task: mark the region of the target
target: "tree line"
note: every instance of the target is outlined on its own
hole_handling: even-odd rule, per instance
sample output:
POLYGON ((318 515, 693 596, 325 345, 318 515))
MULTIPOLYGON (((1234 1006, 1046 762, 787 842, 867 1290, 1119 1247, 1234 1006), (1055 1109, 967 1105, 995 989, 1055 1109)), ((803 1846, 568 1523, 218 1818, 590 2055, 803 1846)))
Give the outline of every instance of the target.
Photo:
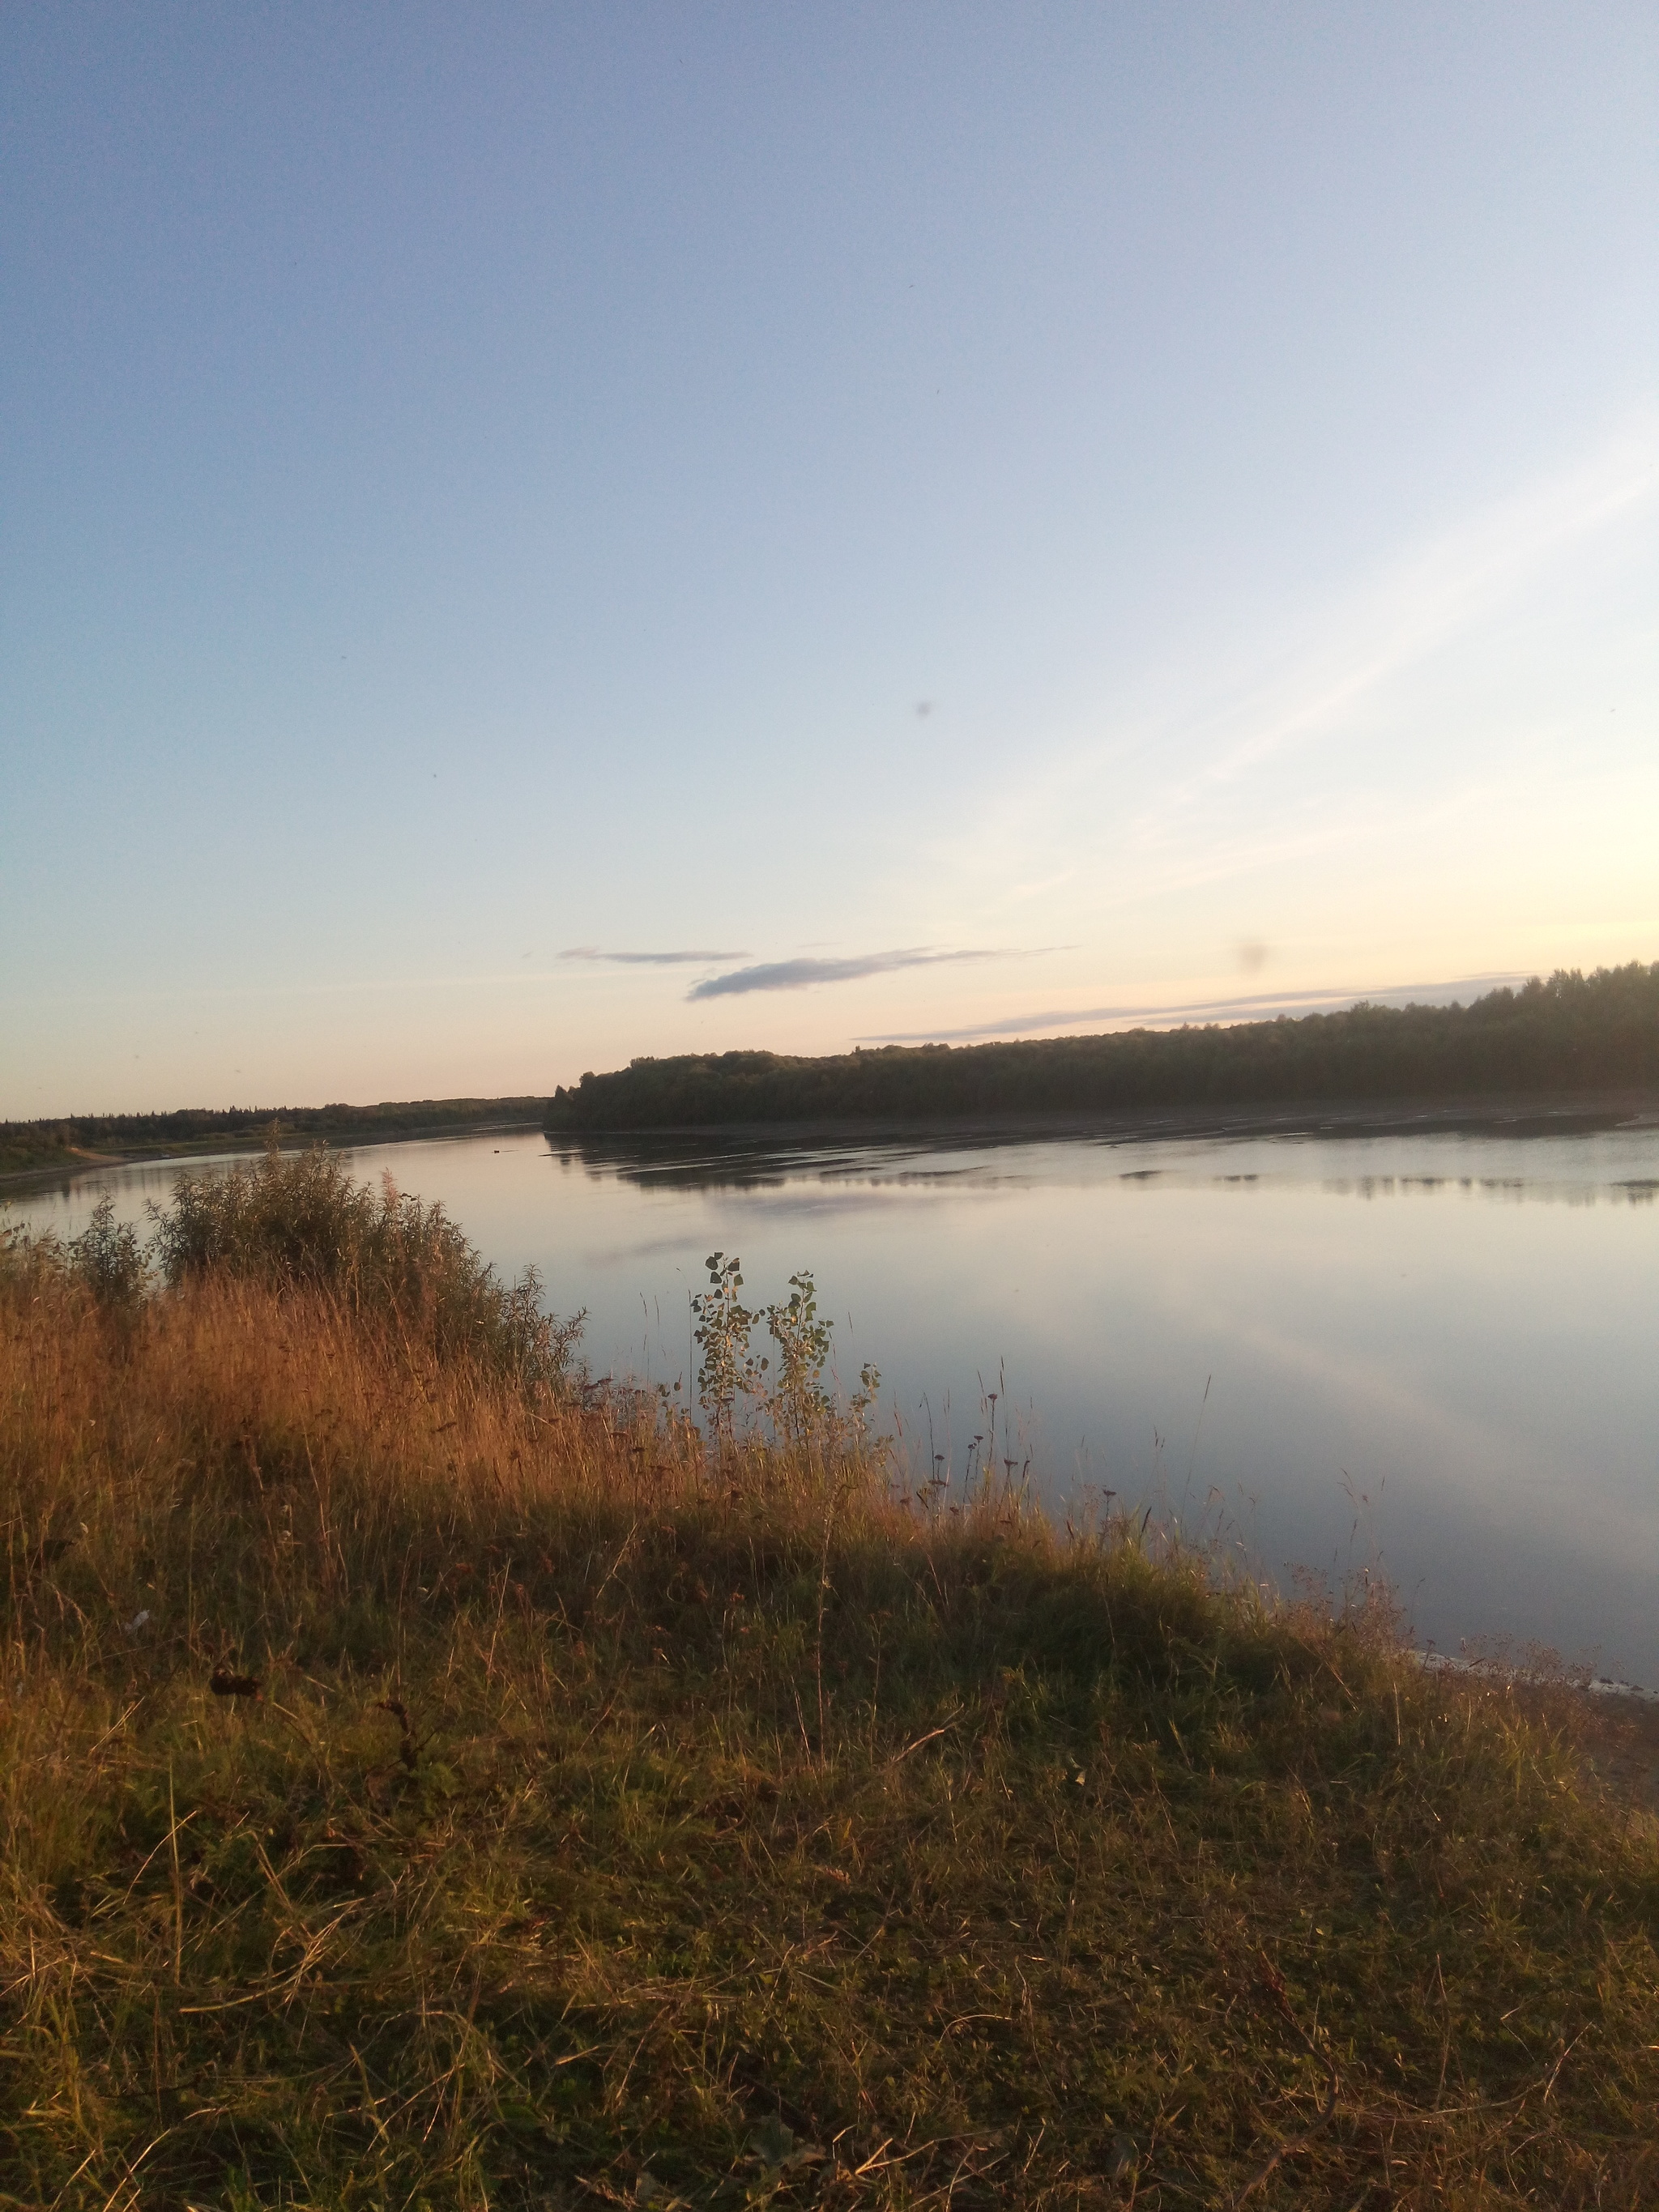
POLYGON ((1425 1100, 1614 1090, 1659 1085, 1659 964, 1637 963, 1584 975, 1575 969, 1494 990, 1465 1005, 1393 1008, 1362 1002, 1346 1011, 1254 1022, 968 1046, 884 1047, 813 1059, 756 1051, 635 1059, 625 1070, 584 1075, 577 1085, 558 1088, 545 1115, 549 1132, 590 1132, 825 1120, 904 1120, 1217 1107, 1319 1101, 1425 1100))

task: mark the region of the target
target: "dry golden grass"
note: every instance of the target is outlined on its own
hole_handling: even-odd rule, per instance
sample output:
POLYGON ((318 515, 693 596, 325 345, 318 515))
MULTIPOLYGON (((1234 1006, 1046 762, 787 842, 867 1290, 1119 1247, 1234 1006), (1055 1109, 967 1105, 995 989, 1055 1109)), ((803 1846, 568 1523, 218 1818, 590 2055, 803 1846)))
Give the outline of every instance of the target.
POLYGON ((1565 1698, 1525 1711, 1501 1686, 1425 1677, 1375 1609, 1342 1621, 1214 1584, 1205 1560, 1146 1549, 1121 1527, 1069 1542, 1004 1500, 932 1521, 893 1500, 878 1455, 846 1436, 805 1452, 738 1449, 716 1466, 650 1402, 514 1382, 330 1291, 198 1272, 121 1317, 44 1263, 0 1282, 0 1477, 6 1577, 0 1720, 0 2204, 77 2212, 163 2208, 693 2205, 1633 2206, 1659 2203, 1659 1844, 1652 1816, 1589 1774, 1565 1698))

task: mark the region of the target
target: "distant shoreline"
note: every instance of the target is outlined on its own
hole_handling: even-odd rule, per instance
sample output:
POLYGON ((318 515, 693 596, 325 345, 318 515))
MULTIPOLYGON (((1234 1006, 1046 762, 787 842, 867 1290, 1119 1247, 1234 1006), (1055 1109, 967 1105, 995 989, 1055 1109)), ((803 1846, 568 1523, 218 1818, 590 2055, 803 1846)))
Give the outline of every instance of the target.
MULTIPOLYGON (((161 1164, 261 1152, 268 1143, 269 1122, 264 1129, 210 1131, 186 1138, 96 1151, 76 1146, 60 1146, 38 1162, 0 1171, 0 1198, 13 1194, 24 1195, 112 1167, 161 1164)), ((279 1148, 289 1152, 319 1143, 355 1150, 441 1138, 534 1132, 541 1127, 540 1116, 520 1113, 510 1118, 409 1123, 278 1127, 279 1148)))

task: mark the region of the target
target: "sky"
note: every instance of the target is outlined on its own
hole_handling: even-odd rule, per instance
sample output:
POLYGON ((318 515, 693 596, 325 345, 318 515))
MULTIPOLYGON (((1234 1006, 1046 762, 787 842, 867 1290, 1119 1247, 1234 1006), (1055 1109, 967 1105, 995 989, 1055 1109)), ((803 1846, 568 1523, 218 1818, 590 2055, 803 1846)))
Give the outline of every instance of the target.
POLYGON ((1527 973, 1659 957, 1659 21, 1651 5, 664 7, 33 6, 0 4, 0 1115, 536 1093, 641 1054, 1036 1035, 1401 996, 1461 997, 1527 973))

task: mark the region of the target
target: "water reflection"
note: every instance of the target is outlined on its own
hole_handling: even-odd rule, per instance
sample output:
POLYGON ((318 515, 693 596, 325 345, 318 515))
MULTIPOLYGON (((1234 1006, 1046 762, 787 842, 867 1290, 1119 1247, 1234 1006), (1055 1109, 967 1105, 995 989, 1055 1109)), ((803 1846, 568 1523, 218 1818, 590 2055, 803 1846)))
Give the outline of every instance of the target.
MULTIPOLYGON (((813 1267, 845 1377, 872 1358, 884 1370, 883 1406, 923 1479, 934 1468, 956 1486, 988 1449, 1024 1465, 1056 1506, 1079 1511, 1102 1493, 1147 1501, 1249 1544, 1275 1576, 1298 1561, 1333 1574, 1378 1560, 1395 1577, 1425 1637, 1536 1637, 1649 1682, 1659 1680, 1659 1126, 1534 1116, 1486 1127, 1046 1133, 922 1139, 564 1143, 502 1136, 367 1149, 350 1156, 357 1170, 440 1199, 504 1272, 537 1263, 557 1310, 586 1307, 594 1366, 690 1389, 695 1373, 688 1304, 709 1251, 740 1252, 753 1304, 779 1294, 795 1268, 813 1267)), ((128 1216, 167 1192, 173 1169, 113 1170, 27 1202, 70 1234, 106 1187, 128 1216)))

